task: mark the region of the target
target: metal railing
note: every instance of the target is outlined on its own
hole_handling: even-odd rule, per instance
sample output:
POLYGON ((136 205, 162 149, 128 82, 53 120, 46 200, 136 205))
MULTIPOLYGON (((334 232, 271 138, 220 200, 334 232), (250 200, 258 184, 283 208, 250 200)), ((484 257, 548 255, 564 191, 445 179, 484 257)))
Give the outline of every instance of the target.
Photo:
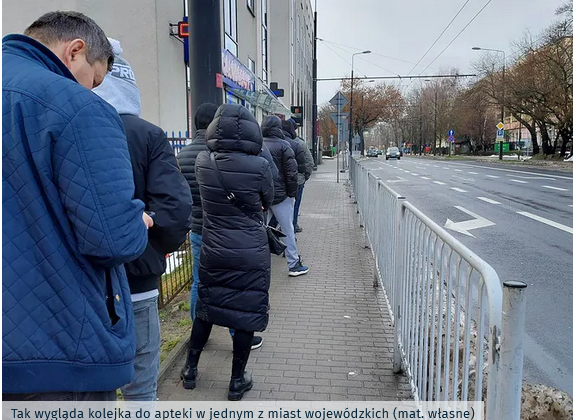
POLYGON ((487 419, 518 420, 520 415, 523 349, 521 340, 524 322, 524 283, 506 282, 503 289, 497 274, 493 268, 369 171, 355 159, 350 158, 350 176, 362 224, 375 259, 377 273, 390 310, 394 326, 394 372, 404 371, 408 375, 415 399, 426 401, 480 401, 485 399, 487 419))
POLYGON ((190 137, 188 132, 183 133, 180 131, 178 132, 178 136, 176 136, 176 133, 172 131, 170 136, 167 131, 165 134, 173 149, 175 156, 177 156, 183 147, 191 141, 190 137))
POLYGON ((167 267, 165 272, 162 276, 159 283, 159 307, 162 308, 169 303, 184 290, 188 289, 192 280, 192 253, 189 238, 185 243, 176 251, 166 256, 167 267))

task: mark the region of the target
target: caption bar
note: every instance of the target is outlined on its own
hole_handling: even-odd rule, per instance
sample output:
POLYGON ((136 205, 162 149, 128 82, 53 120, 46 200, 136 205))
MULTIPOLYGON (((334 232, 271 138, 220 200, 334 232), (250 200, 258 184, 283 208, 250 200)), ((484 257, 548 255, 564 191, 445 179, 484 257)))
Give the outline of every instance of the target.
POLYGON ((172 420, 177 419, 210 420, 274 420, 295 419, 304 420, 389 419, 459 419, 484 420, 483 402, 416 402, 412 401, 396 402, 351 402, 279 401, 230 403, 226 402, 160 402, 152 403, 102 402, 69 403, 65 402, 3 402, 3 419, 63 420, 76 419, 94 419, 98 420, 147 419, 172 420))

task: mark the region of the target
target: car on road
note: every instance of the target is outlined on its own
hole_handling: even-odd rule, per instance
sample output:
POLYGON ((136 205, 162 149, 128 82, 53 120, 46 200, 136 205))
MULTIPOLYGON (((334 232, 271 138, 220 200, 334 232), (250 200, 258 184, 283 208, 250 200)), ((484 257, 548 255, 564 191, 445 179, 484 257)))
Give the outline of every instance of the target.
POLYGON ((391 147, 387 149, 386 156, 386 160, 392 158, 400 160, 401 153, 400 152, 399 148, 395 147, 391 147))
POLYGON ((378 157, 378 151, 374 149, 371 149, 367 150, 367 157, 378 157))

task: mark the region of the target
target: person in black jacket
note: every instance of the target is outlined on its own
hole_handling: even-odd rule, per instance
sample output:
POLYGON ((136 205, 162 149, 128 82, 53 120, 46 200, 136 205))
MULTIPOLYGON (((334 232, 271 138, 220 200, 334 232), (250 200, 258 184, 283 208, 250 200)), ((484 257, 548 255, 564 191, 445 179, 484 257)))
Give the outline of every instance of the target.
MULTIPOLYGON (((196 310, 198 291, 200 282, 199 271, 202 240, 203 218, 203 211, 200 193, 195 171, 195 165, 197 157, 200 152, 208 150, 205 140, 205 133, 207 128, 212 121, 218 108, 217 105, 210 103, 204 103, 199 106, 195 114, 195 122, 196 132, 191 143, 185 146, 177 156, 180 168, 188 183, 191 190, 193 202, 193 222, 190 236, 193 256, 193 267, 192 271, 193 281, 190 293, 190 311, 191 319, 194 321, 196 317, 196 310)), ((259 336, 253 336, 252 350, 261 347, 263 342, 263 338, 259 336)), ((266 159, 272 162, 272 158, 268 150, 263 149, 261 153, 266 159)), ((273 162, 273 177, 275 176, 276 170, 273 162)), ((230 329, 231 336, 235 333, 230 329)))
POLYGON ((296 130, 298 126, 296 122, 292 118, 283 122, 283 130, 287 138, 292 139, 292 143, 298 143, 298 151, 297 162, 299 162, 299 168, 298 189, 295 204, 293 220, 296 233, 302 232, 302 228, 298 224, 298 218, 304 187, 306 182, 312 174, 314 169, 314 160, 306 142, 297 136, 296 130), (302 160, 304 160, 304 164, 300 164, 302 160))
POLYGON ((197 107, 194 120, 196 131, 191 143, 185 146, 178 155, 177 158, 182 172, 190 187, 193 201, 192 220, 191 234, 190 235, 193 258, 193 266, 192 271, 193 281, 190 293, 190 314, 193 321, 195 320, 198 289, 199 283, 199 275, 200 253, 202 241, 203 217, 203 211, 199 188, 195 173, 195 165, 197 156, 200 152, 208 150, 205 141, 205 132, 208 126, 212 121, 217 110, 217 105, 210 103, 205 103, 197 107))
POLYGON ((228 396, 229 400, 240 400, 246 391, 252 389, 252 378, 245 370, 255 331, 264 331, 268 322, 269 297, 268 293, 271 275, 271 259, 266 230, 262 224, 264 211, 269 209, 274 200, 274 191, 271 166, 267 160, 260 156, 263 140, 260 128, 253 115, 243 106, 232 104, 222 104, 206 132, 207 146, 210 152, 200 152, 196 162, 196 174, 203 204, 203 238, 200 263, 200 281, 195 323, 193 323, 186 366, 180 374, 186 389, 195 389, 199 357, 209 337, 213 324, 234 329, 232 371, 228 396))
POLYGON ((124 124, 133 171, 135 187, 134 198, 142 200, 145 204, 146 211, 153 215, 154 225, 148 232, 148 245, 143 254, 133 262, 125 264, 133 304, 136 332, 136 340, 135 375, 132 381, 121 389, 125 400, 148 401, 156 401, 160 356, 160 335, 158 305, 158 282, 166 268, 165 255, 178 249, 185 240, 191 225, 191 215, 192 203, 190 189, 178 168, 174 153, 162 129, 146 121, 139 117, 141 109, 139 89, 129 63, 121 56, 122 52, 119 41, 110 39, 114 51, 115 59, 113 69, 94 92, 115 107, 124 124))
POLYGON ((275 116, 268 116, 262 122, 262 133, 264 137, 264 144, 268 147, 278 171, 278 175, 274 180, 274 188, 275 192, 273 204, 269 210, 277 220, 285 236, 283 240, 287 247, 285 253, 289 270, 289 276, 299 276, 308 273, 309 268, 303 265, 299 256, 295 238, 293 219, 295 198, 298 190, 298 168, 294 153, 288 142, 284 140, 285 137, 282 130, 281 120, 275 116))

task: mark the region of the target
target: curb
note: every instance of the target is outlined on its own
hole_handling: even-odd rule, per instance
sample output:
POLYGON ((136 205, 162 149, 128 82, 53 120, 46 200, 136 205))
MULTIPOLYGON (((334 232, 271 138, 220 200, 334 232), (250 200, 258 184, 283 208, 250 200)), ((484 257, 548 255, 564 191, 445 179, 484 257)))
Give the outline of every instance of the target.
POLYGON ((161 364, 160 367, 157 383, 161 383, 164 379, 164 377, 169 370, 187 350, 190 339, 191 328, 189 328, 182 337, 182 338, 173 349, 161 364))

